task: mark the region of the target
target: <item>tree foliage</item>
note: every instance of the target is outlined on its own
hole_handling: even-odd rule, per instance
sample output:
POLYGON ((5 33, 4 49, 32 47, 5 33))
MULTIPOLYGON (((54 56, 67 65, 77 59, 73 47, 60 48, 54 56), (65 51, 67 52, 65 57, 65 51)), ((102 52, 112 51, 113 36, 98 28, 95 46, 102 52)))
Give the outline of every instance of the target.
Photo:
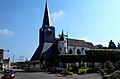
POLYGON ((107 61, 105 62, 105 66, 107 69, 107 73, 109 74, 113 73, 114 69, 113 63, 111 61, 107 61))
POLYGON ((120 70, 120 60, 116 62, 115 65, 116 70, 120 70))
POLYGON ((120 49, 120 43, 119 42, 117 46, 119 47, 116 48, 120 49))
POLYGON ((109 46, 108 48, 111 49, 116 49, 117 48, 113 41, 111 40, 110 39, 109 46))
POLYGON ((95 45, 98 49, 102 49, 103 47, 103 45, 101 44, 97 44, 99 45, 95 45))
POLYGON ((66 54, 64 55, 60 55, 59 57, 59 61, 65 63, 69 63, 78 62, 85 61, 86 57, 85 59, 85 55, 81 55, 77 54, 79 55, 70 54, 66 54))
POLYGON ((110 61, 114 62, 114 63, 118 61, 119 59, 120 61, 120 50, 108 49, 97 49, 93 50, 88 50, 86 53, 87 61, 90 62, 102 62, 103 63, 109 60, 110 61))

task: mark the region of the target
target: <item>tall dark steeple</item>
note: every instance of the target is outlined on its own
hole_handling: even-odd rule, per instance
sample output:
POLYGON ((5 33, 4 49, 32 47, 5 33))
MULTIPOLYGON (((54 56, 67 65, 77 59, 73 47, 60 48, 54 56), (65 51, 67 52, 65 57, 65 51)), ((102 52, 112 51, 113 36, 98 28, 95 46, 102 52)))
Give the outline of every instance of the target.
POLYGON ((55 40, 55 29, 52 25, 51 23, 49 10, 47 2, 46 1, 45 7, 43 20, 42 27, 40 28, 40 32, 39 36, 40 34, 39 41, 39 46, 40 44, 49 43, 53 43, 55 40))
POLYGON ((46 0, 46 2, 44 14, 43 22, 42 27, 46 26, 44 25, 51 26, 51 23, 49 10, 48 5, 46 0))
POLYGON ((39 45, 32 57, 31 60, 32 61, 39 60, 41 56, 41 54, 42 54, 49 49, 51 45, 55 42, 55 29, 51 24, 50 15, 48 6, 47 1, 46 1, 44 13, 43 21, 42 26, 39 30, 39 45))

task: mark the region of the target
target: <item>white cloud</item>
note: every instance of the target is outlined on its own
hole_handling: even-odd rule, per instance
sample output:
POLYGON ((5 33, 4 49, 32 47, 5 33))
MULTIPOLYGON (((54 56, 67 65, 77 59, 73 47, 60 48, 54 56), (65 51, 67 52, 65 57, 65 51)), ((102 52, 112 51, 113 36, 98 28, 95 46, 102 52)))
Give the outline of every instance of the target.
POLYGON ((80 38, 80 40, 83 40, 87 42, 90 42, 90 39, 89 41, 87 37, 82 37, 84 38, 80 38))
POLYGON ((6 29, 0 29, 0 37, 5 37, 12 36, 13 35, 13 31, 6 29))
POLYGON ((64 15, 64 12, 61 10, 58 11, 51 14, 51 18, 52 20, 56 20, 64 15))

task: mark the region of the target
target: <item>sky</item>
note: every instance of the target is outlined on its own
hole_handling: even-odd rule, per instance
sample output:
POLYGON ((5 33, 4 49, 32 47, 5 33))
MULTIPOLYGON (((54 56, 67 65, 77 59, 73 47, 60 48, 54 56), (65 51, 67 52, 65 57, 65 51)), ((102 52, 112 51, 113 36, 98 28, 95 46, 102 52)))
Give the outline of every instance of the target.
MULTIPOLYGON (((88 42, 92 42, 94 45, 101 44, 104 46, 108 46, 110 40, 114 40, 112 41, 117 45, 118 42, 120 42, 120 26, 120 0, 47 0, 51 17, 52 24, 55 28, 55 34, 57 38, 60 33, 61 35, 62 29, 66 35, 67 31, 68 33, 69 38, 75 39, 79 39, 84 40, 88 42)), ((39 30, 42 25, 43 17, 46 0, 0 0, 0 48, 2 48, 5 50, 9 50, 9 52, 5 51, 4 52, 4 58, 6 58, 10 57, 12 62, 13 61, 19 61, 30 60, 30 59, 35 51, 39 43, 39 30)))

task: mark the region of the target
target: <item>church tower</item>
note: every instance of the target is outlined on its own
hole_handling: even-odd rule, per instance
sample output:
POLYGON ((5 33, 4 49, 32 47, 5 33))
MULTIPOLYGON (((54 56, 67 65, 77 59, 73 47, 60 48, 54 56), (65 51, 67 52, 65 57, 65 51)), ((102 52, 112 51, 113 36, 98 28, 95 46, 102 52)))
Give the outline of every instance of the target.
POLYGON ((41 28, 39 30, 39 46, 37 48, 30 61, 32 61, 39 60, 43 53, 47 51, 52 45, 55 41, 55 27, 53 27, 51 23, 49 10, 47 2, 46 1, 45 7, 43 21, 41 28))
POLYGON ((66 54, 67 52, 67 39, 66 39, 64 34, 62 30, 62 34, 60 36, 58 44, 58 49, 60 53, 60 56, 62 54, 66 54))
POLYGON ((43 22, 42 26, 39 30, 39 36, 40 34, 39 39, 39 45, 46 43, 53 43, 55 40, 55 29, 52 25, 51 23, 49 9, 47 3, 48 2, 46 2, 44 14, 43 22))

